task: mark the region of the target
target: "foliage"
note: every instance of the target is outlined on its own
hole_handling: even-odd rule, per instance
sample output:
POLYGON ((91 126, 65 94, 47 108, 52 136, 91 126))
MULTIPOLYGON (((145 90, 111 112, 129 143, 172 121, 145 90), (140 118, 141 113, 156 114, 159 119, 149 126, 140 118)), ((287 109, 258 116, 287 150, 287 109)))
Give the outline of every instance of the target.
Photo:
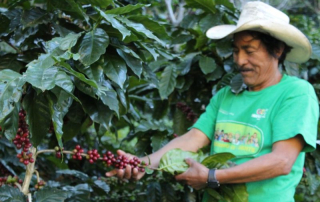
MULTIPOLYGON (((160 1, 154 1, 149 5, 150 1, 78 0, 39 0, 27 1, 16 0, 12 1, 0 1, 0 125, 1 129, 0 148, 0 162, 7 172, 24 179, 26 168, 15 156, 19 152, 12 143, 18 128, 18 114, 21 109, 26 110, 32 145, 40 151, 59 147, 68 150, 79 144, 88 149, 96 148, 101 153, 120 148, 140 156, 156 151, 177 135, 184 134, 193 123, 175 106, 179 102, 184 101, 196 115, 201 114, 212 96, 222 87, 229 84, 236 74, 231 55, 230 42, 226 40, 212 41, 206 38, 205 31, 212 26, 220 24, 235 24, 239 12, 230 2, 218 0, 206 1, 186 1, 187 13, 179 26, 172 26, 159 13, 164 7, 160 1)), ((49 194, 47 189, 37 190, 33 187, 39 180, 32 176, 30 191, 34 200, 41 201, 44 195, 50 195, 50 200, 81 201, 200 201, 201 193, 175 181, 164 173, 156 172, 149 174, 140 182, 122 182, 112 178, 104 178, 104 173, 110 169, 99 163, 91 164, 84 160, 78 161, 65 154, 61 160, 48 153, 42 153, 37 157, 36 166, 40 176, 53 191, 49 194)), ((290 12, 293 20, 307 35, 313 43, 313 55, 311 60, 301 65, 287 64, 285 72, 310 80, 320 97, 319 72, 320 49, 318 41, 318 33, 312 28, 314 19, 295 15, 294 10, 290 12)), ((308 156, 306 166, 309 185, 299 185, 297 196, 313 201, 320 186, 312 176, 319 177, 319 148, 308 156)), ((1 187, 0 200, 7 201, 9 196, 14 196, 17 201, 26 201, 26 198, 11 187, 1 187)), ((237 79, 233 88, 236 91, 242 88, 237 79)))
MULTIPOLYGON (((221 153, 215 154, 208 156, 204 155, 202 151, 194 152, 184 151, 180 149, 172 149, 165 153, 161 158, 158 170, 164 171, 169 173, 173 175, 180 174, 184 172, 188 169, 188 165, 185 161, 186 158, 190 158, 198 162, 199 162, 205 166, 210 169, 216 168, 217 169, 227 168, 234 165, 230 160, 236 156, 230 153, 221 153)), ((237 201, 241 201, 245 202, 248 201, 248 195, 245 184, 222 184, 219 188, 215 190, 210 188, 206 189, 211 197, 209 201, 224 201, 228 202, 237 201)))

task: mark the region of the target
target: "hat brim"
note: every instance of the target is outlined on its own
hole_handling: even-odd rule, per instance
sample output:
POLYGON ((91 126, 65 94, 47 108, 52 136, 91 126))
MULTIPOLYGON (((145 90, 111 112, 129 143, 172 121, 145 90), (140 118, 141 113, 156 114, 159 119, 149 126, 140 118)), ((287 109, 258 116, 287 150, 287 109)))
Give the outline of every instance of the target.
POLYGON ((303 33, 295 27, 289 24, 282 23, 262 20, 254 20, 241 25, 242 26, 230 25, 221 25, 210 28, 206 33, 206 37, 213 39, 221 39, 241 31, 250 30, 257 31, 269 34, 274 37, 284 42, 289 46, 292 47, 291 51, 286 55, 286 60, 290 62, 301 63, 306 62, 310 58, 312 51, 311 45, 309 41, 303 33))

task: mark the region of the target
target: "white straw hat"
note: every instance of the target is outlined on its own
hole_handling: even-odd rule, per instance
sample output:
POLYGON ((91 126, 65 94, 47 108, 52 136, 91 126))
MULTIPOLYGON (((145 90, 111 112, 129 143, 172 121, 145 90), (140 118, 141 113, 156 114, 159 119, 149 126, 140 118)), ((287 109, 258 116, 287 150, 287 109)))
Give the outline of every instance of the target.
POLYGON ((245 4, 240 15, 237 25, 223 25, 215 26, 209 29, 206 33, 207 37, 213 39, 221 39, 232 34, 246 30, 250 30, 257 31, 270 34, 272 36, 284 42, 289 46, 292 47, 291 51, 287 54, 286 59, 287 61, 299 63, 306 62, 310 58, 312 50, 311 45, 309 41, 305 35, 299 30, 295 27, 289 24, 290 20, 288 16, 284 13, 273 7, 269 5, 259 1, 255 1, 253 2, 249 2, 245 4))

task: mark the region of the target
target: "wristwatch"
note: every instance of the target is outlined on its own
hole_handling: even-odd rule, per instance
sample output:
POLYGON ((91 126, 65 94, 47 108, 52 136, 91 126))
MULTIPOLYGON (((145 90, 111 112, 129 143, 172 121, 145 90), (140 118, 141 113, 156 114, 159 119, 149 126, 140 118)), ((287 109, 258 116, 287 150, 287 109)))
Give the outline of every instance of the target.
POLYGON ((219 181, 216 178, 215 172, 216 170, 215 168, 213 169, 209 169, 209 171, 207 183, 207 187, 212 188, 218 188, 220 185, 219 181))

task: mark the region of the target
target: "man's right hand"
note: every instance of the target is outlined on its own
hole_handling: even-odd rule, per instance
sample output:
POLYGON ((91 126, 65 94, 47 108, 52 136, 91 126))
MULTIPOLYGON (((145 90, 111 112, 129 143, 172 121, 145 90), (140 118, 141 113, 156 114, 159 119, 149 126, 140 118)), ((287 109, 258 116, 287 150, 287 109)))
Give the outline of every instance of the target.
MULTIPOLYGON (((129 165, 127 165, 125 169, 115 169, 105 173, 105 175, 108 177, 116 176, 117 177, 120 179, 126 179, 131 180, 129 179, 135 180, 139 180, 144 176, 145 172, 139 172, 137 168, 131 169, 133 168, 129 165)), ((121 150, 117 150, 117 155, 119 156, 121 155, 127 157, 129 160, 134 158, 134 157, 138 158, 137 157, 131 154, 125 152, 121 150)))

